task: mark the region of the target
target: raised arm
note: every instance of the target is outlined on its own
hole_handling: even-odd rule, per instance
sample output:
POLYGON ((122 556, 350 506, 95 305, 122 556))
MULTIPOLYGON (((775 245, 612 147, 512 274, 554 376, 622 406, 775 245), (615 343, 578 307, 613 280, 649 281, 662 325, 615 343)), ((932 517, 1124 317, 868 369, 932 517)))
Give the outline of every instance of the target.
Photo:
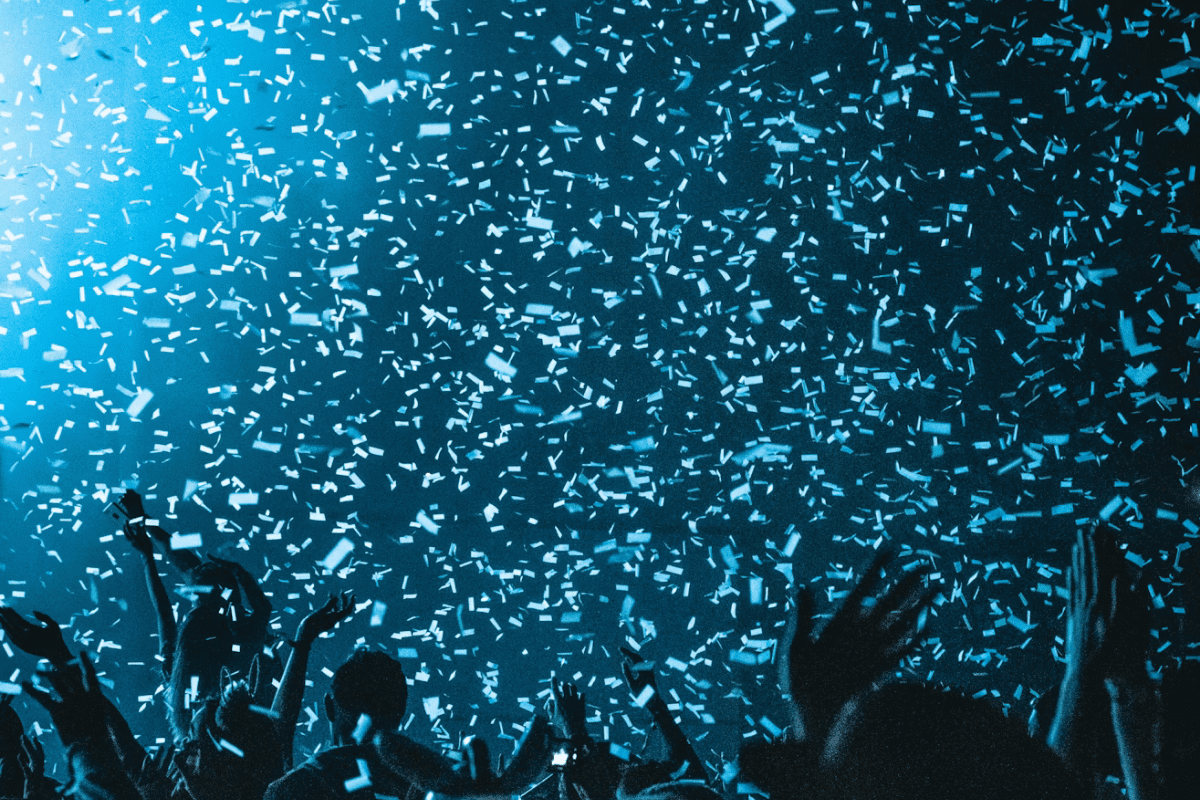
POLYGON ((583 790, 587 798, 605 798, 614 796, 621 779, 620 762, 604 748, 598 748, 586 728, 586 697, 573 682, 551 680, 551 723, 567 748, 568 756, 564 769, 564 778, 583 790))
POLYGON ((105 715, 105 724, 114 750, 126 772, 131 776, 138 775, 146 757, 146 751, 134 735, 125 717, 110 699, 101 694, 105 715))
POLYGON ((158 631, 160 656, 162 657, 162 674, 169 678, 172 668, 177 630, 177 624, 169 597, 155 563, 154 541, 144 524, 126 522, 124 526, 125 536, 142 560, 146 585, 155 609, 158 631))
POLYGON ((121 499, 112 503, 118 512, 126 518, 127 522, 135 526, 139 526, 162 545, 168 559, 180 572, 190 580, 195 570, 203 561, 193 552, 186 549, 172 550, 170 542, 171 538, 169 533, 161 527, 146 525, 147 516, 140 494, 133 489, 125 491, 121 499))
POLYGON ((789 626, 790 642, 779 661, 784 693, 789 695, 798 738, 822 745, 837 715, 853 697, 865 690, 917 645, 918 621, 939 589, 924 585, 929 572, 928 566, 920 565, 902 574, 895 584, 882 591, 877 591, 886 567, 893 561, 894 553, 883 549, 874 559, 833 617, 815 637, 812 633, 814 603, 811 591, 802 587, 797 594, 794 615, 789 626))
POLYGON ((1164 747, 1164 715, 1163 698, 1147 670, 1146 661, 1152 624, 1149 608, 1138 592, 1136 584, 1122 569, 1113 596, 1115 607, 1112 614, 1113 628, 1108 638, 1111 643, 1105 665, 1105 687, 1109 696, 1112 721, 1123 775, 1130 800, 1158 800, 1165 795, 1164 775, 1160 768, 1164 747))
POLYGON ((295 640, 272 705, 272 710, 276 715, 282 751, 288 770, 291 766, 295 729, 303 702, 307 668, 312 645, 319 636, 330 631, 354 612, 354 596, 349 592, 344 592, 339 596, 333 594, 323 606, 307 615, 298 626, 295 640))
POLYGON ((30 622, 12 607, 0 607, 0 626, 4 629, 12 643, 21 650, 38 658, 45 659, 53 666, 61 666, 72 660, 73 656, 66 644, 62 635, 61 626, 51 617, 39 611, 33 611, 32 615, 40 624, 30 622))
POLYGON ((635 698, 641 698, 647 691, 651 692, 650 698, 642 701, 667 745, 668 757, 665 765, 674 779, 707 781, 708 777, 697 754, 675 719, 658 689, 652 662, 646 662, 640 654, 621 646, 624 661, 622 667, 627 682, 635 698))
POLYGON ((816 636, 813 632, 814 602, 812 592, 803 586, 797 591, 779 664, 779 680, 783 698, 789 703, 793 727, 789 739, 745 746, 738 761, 744 778, 771 792, 791 793, 814 778, 831 726, 847 703, 874 683, 917 645, 920 618, 938 591, 938 586, 925 584, 930 568, 922 563, 906 571, 891 587, 879 590, 885 569, 892 561, 895 553, 885 548, 873 560, 832 618, 816 636))
POLYGON ((1119 584, 1117 570, 1120 561, 1112 535, 1094 528, 1089 531, 1078 530, 1072 553, 1072 562, 1067 574, 1067 602, 1065 648, 1066 669, 1061 683, 1057 709, 1048 736, 1048 743, 1080 778, 1095 782, 1096 754, 1094 731, 1104 723, 1107 707, 1104 685, 1106 653, 1116 607, 1115 597, 1119 584))
POLYGON ((140 800, 138 793, 122 764, 106 728, 106 702, 100 690, 94 666, 85 654, 81 654, 78 662, 58 665, 41 671, 38 675, 50 685, 51 691, 39 689, 28 682, 22 684, 24 691, 48 711, 70 759, 73 781, 67 793, 81 800, 140 800))
POLYGON ((556 681, 551 679, 551 722, 559 736, 574 745, 581 746, 593 742, 586 728, 586 697, 573 682, 565 681, 556 681))
MULTIPOLYGON (((55 674, 70 673, 74 659, 62 636, 61 625, 50 616, 38 611, 31 612, 40 624, 34 624, 9 607, 0 607, 0 627, 4 628, 13 644, 29 654, 47 660, 55 674)), ((89 701, 102 710, 102 716, 112 746, 120 756, 123 764, 139 765, 145 752, 137 742, 120 712, 98 689, 89 701)))

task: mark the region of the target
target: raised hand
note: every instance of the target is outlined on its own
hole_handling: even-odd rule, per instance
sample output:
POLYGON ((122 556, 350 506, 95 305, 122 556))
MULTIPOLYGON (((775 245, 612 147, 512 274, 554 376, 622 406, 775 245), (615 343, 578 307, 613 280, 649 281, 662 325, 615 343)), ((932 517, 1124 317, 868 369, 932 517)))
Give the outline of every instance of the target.
POLYGON ((60 626, 54 619, 38 610, 31 613, 41 624, 34 624, 10 607, 0 607, 0 625, 18 648, 31 655, 49 660, 53 664, 60 665, 70 661, 73 657, 63 638, 60 626))
POLYGON ((335 627, 354 613, 355 605, 355 597, 349 590, 337 595, 331 594, 326 603, 303 618, 297 629, 296 644, 311 645, 321 634, 331 631, 335 627))
POLYGON ((1067 574, 1067 628, 1065 642, 1067 670, 1102 678, 1113 660, 1114 650, 1114 635, 1119 627, 1118 608, 1122 607, 1125 612, 1136 612, 1124 578, 1121 556, 1112 533, 1094 526, 1089 531, 1078 530, 1072 553, 1072 562, 1067 574), (1120 602, 1123 594, 1128 600, 1124 603, 1120 602))
POLYGON ((76 661, 49 669, 39 669, 38 676, 49 684, 53 691, 47 691, 37 688, 29 680, 22 683, 23 690, 49 713, 64 747, 94 737, 107 738, 108 733, 105 721, 107 710, 106 702, 101 692, 94 665, 85 653, 81 653, 76 661))
POLYGON ((1067 602, 1064 653, 1068 679, 1079 679, 1091 684, 1105 679, 1111 671, 1128 674, 1130 665, 1145 653, 1145 636, 1149 627, 1145 606, 1134 595, 1113 533, 1093 524, 1089 529, 1077 531, 1070 567, 1067 572, 1067 602))
POLYGON ((804 587, 797 593, 795 613, 790 623, 790 642, 781 661, 781 681, 791 697, 795 723, 806 739, 822 741, 837 714, 857 694, 867 689, 887 670, 916 646, 918 620, 938 591, 936 587, 923 586, 930 570, 924 564, 906 573, 892 586, 881 592, 876 592, 886 566, 895 558, 890 550, 881 550, 833 617, 817 636, 813 636, 812 623, 814 602, 811 591, 804 587))
POLYGON ((125 522, 123 528, 124 534, 127 540, 134 549, 145 558, 153 558, 154 550, 154 541, 148 531, 148 527, 142 523, 125 522))
POLYGON ((1117 685, 1145 682, 1148 678, 1146 659, 1151 642, 1150 633, 1152 621, 1149 605, 1137 589, 1142 585, 1141 580, 1128 573, 1124 564, 1120 564, 1112 595, 1114 607, 1110 616, 1111 626, 1106 637, 1107 649, 1102 653, 1105 669, 1106 680, 1117 685))
POLYGON ((586 722, 586 697, 573 682, 566 681, 551 681, 551 721, 565 739, 587 739, 586 722))
POLYGON ((640 695, 647 687, 653 688, 657 697, 656 677, 653 670, 654 662, 648 662, 637 652, 622 646, 619 649, 623 656, 622 671, 632 693, 636 696, 640 695))
POLYGON ((1112 532, 1093 526, 1077 532, 1067 579, 1066 635, 1064 642, 1066 668, 1059 689, 1059 699, 1046 741, 1078 775, 1091 779, 1097 769, 1098 749, 1096 730, 1114 724, 1123 767, 1132 796, 1143 796, 1151 781, 1148 766, 1153 760, 1151 743, 1155 735, 1152 704, 1145 701, 1152 693, 1144 663, 1150 625, 1145 604, 1137 599, 1112 532), (1112 709, 1106 708, 1105 700, 1112 700, 1112 709))
POLYGON ((113 505, 119 513, 113 517, 122 515, 131 520, 136 520, 140 521, 144 520, 145 514, 143 502, 139 493, 132 489, 128 489, 124 493, 121 499, 114 501, 113 505))

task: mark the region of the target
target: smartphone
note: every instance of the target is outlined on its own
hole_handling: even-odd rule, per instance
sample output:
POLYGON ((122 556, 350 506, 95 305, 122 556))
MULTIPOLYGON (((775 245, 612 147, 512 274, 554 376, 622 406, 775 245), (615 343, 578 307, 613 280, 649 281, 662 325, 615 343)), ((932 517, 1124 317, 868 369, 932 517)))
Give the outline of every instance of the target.
POLYGON ((144 521, 146 515, 140 494, 134 490, 128 488, 121 498, 112 502, 109 507, 113 512, 113 518, 119 520, 123 517, 130 522, 139 522, 144 521))

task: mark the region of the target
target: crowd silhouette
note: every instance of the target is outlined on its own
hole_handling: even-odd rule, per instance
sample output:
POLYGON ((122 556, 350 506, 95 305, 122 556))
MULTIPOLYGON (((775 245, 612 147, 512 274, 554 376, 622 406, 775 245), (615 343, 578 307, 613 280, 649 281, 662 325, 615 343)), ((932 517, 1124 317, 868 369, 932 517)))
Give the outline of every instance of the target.
POLYGON ((43 613, 0 606, 0 622, 10 643, 38 660, 36 677, 21 688, 49 714, 68 760, 65 781, 48 778, 42 745, 27 734, 7 694, 0 697, 0 797, 45 799, 66 796, 88 800, 316 800, 328 798, 549 798, 556 800, 713 800, 721 796, 766 795, 779 800, 898 798, 1080 798, 1125 795, 1140 800, 1182 797, 1197 771, 1194 664, 1157 674, 1148 665, 1150 619, 1137 582, 1110 528, 1100 523, 1078 532, 1068 571, 1064 674, 1028 725, 952 688, 889 678, 924 635, 925 614, 942 588, 925 565, 901 567, 890 550, 881 549, 831 618, 815 630, 813 593, 799 586, 789 604, 787 643, 780 652, 778 698, 791 719, 780 737, 744 746, 736 768, 715 776, 707 770, 659 689, 653 662, 635 650, 620 648, 631 702, 648 713, 660 745, 656 758, 593 737, 587 726, 587 698, 573 682, 553 680, 545 714, 534 714, 511 753, 495 754, 483 738, 465 737, 459 750, 442 751, 400 733, 409 691, 403 665, 381 648, 350 648, 322 702, 329 728, 329 744, 301 764, 293 765, 294 736, 304 697, 311 648, 339 646, 335 630, 354 613, 354 596, 339 594, 301 620, 293 639, 274 640, 269 633, 270 601, 253 577, 238 563, 170 548, 168 533, 147 523, 139 497, 128 491, 121 503, 128 543, 142 557, 148 591, 156 611, 170 742, 148 751, 108 697, 87 652, 71 652, 56 621, 43 613), (193 603, 177 621, 158 569, 158 549, 186 580, 193 603))

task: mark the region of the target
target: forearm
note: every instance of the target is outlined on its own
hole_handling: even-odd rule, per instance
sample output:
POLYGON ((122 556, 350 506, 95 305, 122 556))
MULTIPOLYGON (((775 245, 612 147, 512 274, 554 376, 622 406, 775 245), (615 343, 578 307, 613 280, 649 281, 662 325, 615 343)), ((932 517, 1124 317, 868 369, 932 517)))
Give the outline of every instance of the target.
POLYGON ((1069 666, 1060 685, 1058 702, 1053 723, 1047 737, 1047 743, 1078 776, 1091 781, 1095 768, 1095 756, 1089 734, 1098 722, 1096 711, 1097 703, 1103 690, 1098 678, 1085 668, 1076 668, 1069 666))
POLYGON ((239 570, 238 581, 244 599, 250 610, 250 615, 265 620, 271 615, 273 608, 270 600, 265 594, 259 582, 248 572, 244 570, 239 570))
POLYGON ((685 772, 678 778, 707 780, 702 764, 690 742, 678 724, 661 695, 656 695, 647 706, 656 725, 666 741, 668 752, 668 765, 673 774, 683 768, 685 772))
POLYGON ((291 763, 295 730, 303 702, 305 691, 306 674, 312 643, 297 641, 289 657, 275 695, 271 710, 278 715, 276 719, 283 754, 288 763, 291 763))
POLYGON ((111 701, 105 698, 105 720, 112 746, 122 765, 128 771, 138 770, 145 759, 146 753, 143 747, 138 743, 131 730, 126 719, 111 701))
POLYGON ((561 731, 572 744, 578 746, 583 746, 593 741, 586 727, 586 718, 581 714, 579 717, 574 717, 564 716, 560 718, 561 731))
POLYGON ((1152 687, 1145 684, 1122 683, 1117 685, 1109 684, 1112 719, 1122 770, 1130 800, 1159 800, 1159 781, 1155 766, 1159 755, 1156 751, 1157 732, 1156 727, 1160 711, 1152 687))
POLYGON ((147 588, 155 608, 160 646, 175 642, 176 623, 172 606, 151 552, 144 557, 144 571, 147 588))

